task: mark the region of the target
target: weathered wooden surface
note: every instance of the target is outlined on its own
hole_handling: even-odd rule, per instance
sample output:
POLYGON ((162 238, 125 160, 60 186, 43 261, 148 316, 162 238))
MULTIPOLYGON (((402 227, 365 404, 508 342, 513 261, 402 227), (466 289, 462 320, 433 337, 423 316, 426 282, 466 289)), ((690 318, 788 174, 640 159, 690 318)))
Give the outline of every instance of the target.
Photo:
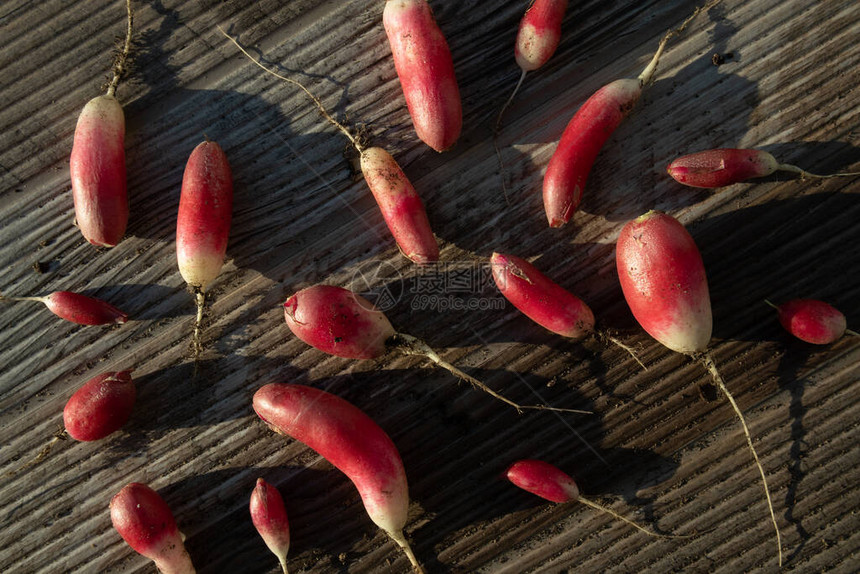
POLYGON ((77 114, 106 79, 114 38, 124 32, 124 5, 118 1, 8 0, 0 10, 0 292, 34 296, 65 289, 97 295, 128 311, 134 320, 116 328, 79 327, 61 321, 35 303, 0 307, 0 464, 9 471, 29 461, 60 427, 63 403, 79 385, 102 371, 133 368, 140 395, 135 415, 122 431, 98 443, 60 443, 41 465, 0 481, 1 572, 154 572, 154 566, 131 550, 111 527, 107 501, 128 481, 148 482, 169 501, 200 572, 276 572, 277 564, 251 526, 246 504, 258 475, 280 487, 293 524, 292 572, 408 572, 406 558, 366 517, 353 485, 312 452, 268 430, 250 410, 252 392, 271 381, 320 385, 357 404, 386 429, 402 452, 414 505, 407 535, 429 572, 703 572, 776 571, 776 547, 760 483, 735 416, 725 401, 703 399, 704 370, 655 343, 636 326, 619 293, 612 246, 623 222, 653 207, 671 212, 686 224, 702 250, 709 276, 715 317, 713 355, 746 414, 772 489, 788 570, 848 572, 855 569, 860 546, 858 416, 860 340, 848 337, 826 348, 791 340, 762 301, 804 296, 828 300, 860 326, 860 198, 857 179, 800 182, 785 175, 713 192, 680 187, 665 176, 664 167, 676 155, 713 147, 760 147, 814 172, 858 171, 860 4, 840 1, 725 0, 671 42, 652 86, 597 159, 582 208, 561 231, 546 228, 539 191, 542 173, 566 122, 589 94, 610 80, 639 74, 664 32, 695 9, 692 1, 572 1, 559 51, 544 69, 530 74, 508 112, 499 140, 510 190, 505 202, 490 129, 518 74, 511 47, 526 2, 434 1, 437 20, 450 41, 464 103, 465 130, 456 148, 440 156, 415 139, 381 27, 382 1, 137 2, 135 73, 117 92, 126 112, 131 217, 127 238, 113 250, 94 249, 74 229, 67 162, 77 114), (414 357, 361 362, 325 357, 289 334, 280 305, 290 292, 318 281, 363 288, 362 276, 396 294, 388 314, 395 326, 425 339, 456 363, 514 400, 593 410, 594 416, 517 413, 414 357), (206 320, 204 360, 195 379, 189 357, 194 305, 175 266, 174 229, 184 162, 204 135, 222 144, 235 170, 236 202, 227 265, 213 289, 206 320), (423 272, 400 257, 363 182, 355 177, 344 138, 324 122, 301 91, 263 74, 216 31, 220 23, 282 73, 303 81, 344 121, 360 126, 395 155, 424 198, 446 264, 423 272), (494 249, 524 256, 589 303, 603 324, 637 347, 648 372, 617 348, 562 341, 529 322, 487 285, 455 289, 494 249), (585 507, 546 504, 499 479, 506 465, 521 457, 542 457, 575 475, 584 493, 662 532, 703 534, 689 539, 652 539, 585 507), (439 309, 440 301, 473 302, 470 310, 439 309), (732 54, 721 67, 712 64, 713 53, 732 54), (446 289, 426 285, 427 277, 443 280, 446 289))

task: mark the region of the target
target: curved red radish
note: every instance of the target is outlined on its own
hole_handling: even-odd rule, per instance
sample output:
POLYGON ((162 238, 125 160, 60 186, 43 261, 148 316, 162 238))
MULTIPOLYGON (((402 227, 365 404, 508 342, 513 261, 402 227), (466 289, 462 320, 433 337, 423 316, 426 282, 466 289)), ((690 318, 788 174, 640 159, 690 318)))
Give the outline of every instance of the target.
POLYGON ((277 488, 262 479, 258 478, 249 503, 249 509, 253 524, 269 549, 274 553, 279 560, 284 574, 288 574, 287 562, 286 560, 290 544, 290 536, 289 523, 282 496, 277 488))
POLYGON ((68 321, 83 325, 124 324, 128 318, 127 314, 113 306, 99 299, 68 291, 57 291, 43 297, 8 297, 0 295, 0 301, 37 301, 45 304, 52 313, 68 321))
POLYGON ((193 290, 196 297, 197 313, 194 335, 196 355, 201 350, 200 333, 206 288, 219 274, 225 257, 232 214, 233 190, 231 170, 226 155, 217 143, 206 140, 193 150, 187 162, 182 183, 176 229, 176 245, 179 270, 183 278, 193 290))
POLYGON ((63 413, 65 431, 73 438, 80 441, 93 441, 106 437, 122 427, 131 416, 136 397, 136 389, 130 371, 104 373, 91 379, 75 392, 66 404, 63 413))
POLYGON ((114 73, 106 94, 93 98, 87 103, 79 116, 76 127, 70 159, 70 173, 76 223, 85 239, 96 246, 113 247, 121 240, 125 233, 128 220, 128 207, 125 156, 124 148, 125 122, 122 107, 114 96, 119 81, 126 71, 126 64, 131 44, 133 16, 130 0, 127 0, 127 32, 124 45, 114 64, 114 73))
POLYGON ((113 525, 125 541, 138 553, 154 561, 159 571, 164 574, 194 574, 195 570, 184 546, 184 537, 178 528, 170 508, 157 492, 143 483, 130 483, 121 489, 110 501, 110 512, 113 525))
POLYGON ((711 306, 703 260, 693 239, 677 219, 658 211, 651 211, 625 224, 618 237, 616 251, 617 271, 624 296, 634 316, 646 332, 671 350, 688 355, 701 362, 708 370, 739 418, 756 465, 760 473, 772 522, 776 533, 780 566, 782 562, 781 539, 764 471, 752 442, 751 436, 742 412, 724 383, 708 351, 712 329, 711 306))
POLYGON ((384 314, 376 309, 370 301, 351 291, 340 287, 324 285, 316 285, 299 291, 289 297, 284 304, 286 322, 291 331, 304 342, 328 354, 347 358, 370 359, 381 357, 393 349, 406 354, 423 356, 479 389, 506 403, 520 411, 524 409, 552 410, 583 413, 583 411, 550 407, 543 405, 520 405, 497 393, 478 380, 445 361, 427 344, 413 336, 396 331, 384 314))
POLYGON ((717 188, 743 182, 749 179, 769 176, 778 171, 787 171, 800 174, 801 178, 818 178, 851 177, 860 175, 860 173, 846 173, 827 175, 818 175, 807 172, 796 166, 779 163, 774 156, 765 151, 753 149, 741 149, 721 148, 698 152, 680 157, 672 161, 667 167, 667 171, 672 178, 687 186, 703 188, 717 188))
POLYGON ((767 300, 766 302, 777 310, 780 323, 789 333, 806 342, 814 344, 825 345, 835 342, 846 333, 855 333, 847 329, 847 322, 845 316, 839 310, 825 302, 811 299, 794 299, 777 306, 767 300))
POLYGON ((439 153, 453 146, 459 137, 462 126, 462 105, 450 50, 443 34, 436 22, 427 0, 386 0, 383 12, 383 23, 389 42, 396 70, 416 133, 421 140, 439 153))
POLYGON ((307 445, 344 473, 355 484, 369 517, 402 548, 416 571, 423 572, 403 533, 407 519, 409 500, 406 476, 398 450, 388 435, 365 413, 350 403, 328 392, 302 385, 268 384, 259 389, 253 396, 253 408, 260 418, 278 433, 287 435, 307 445))

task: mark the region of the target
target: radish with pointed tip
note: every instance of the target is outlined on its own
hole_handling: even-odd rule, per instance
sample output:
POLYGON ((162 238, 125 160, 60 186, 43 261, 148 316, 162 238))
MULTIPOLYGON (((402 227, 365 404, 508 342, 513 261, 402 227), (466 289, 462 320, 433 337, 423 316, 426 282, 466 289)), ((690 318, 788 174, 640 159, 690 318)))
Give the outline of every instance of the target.
POLYGON ((123 110, 114 94, 120 79, 125 73, 131 44, 133 15, 130 0, 127 0, 127 32, 124 45, 114 65, 114 73, 106 94, 91 99, 84 107, 77 122, 70 159, 70 172, 76 224, 87 241, 97 246, 110 247, 116 246, 125 234, 128 220, 128 207, 125 156, 124 147, 125 123, 123 110))
POLYGON ((706 275, 701 255, 692 237, 676 219, 660 211, 650 211, 624 225, 618 237, 616 251, 616 267, 624 296, 634 316, 645 331, 669 349, 687 355, 703 364, 728 400, 740 420, 748 445, 761 476, 772 523, 776 533, 780 566, 782 562, 781 539, 764 470, 753 445, 751 436, 742 413, 719 373, 708 350, 712 331, 712 313, 706 275))
POLYGON ((698 152, 680 157, 672 161, 667 168, 669 175, 678 182, 691 187, 708 188, 716 188, 743 182, 750 179, 769 176, 778 171, 786 171, 799 174, 801 179, 814 178, 857 177, 860 173, 846 173, 827 175, 818 175, 810 173, 796 166, 779 163, 773 155, 762 150, 721 148, 698 152))
POLYGON ((201 352, 200 334, 206 288, 219 274, 225 258, 232 215, 233 189, 231 170, 226 155, 217 143, 206 140, 195 148, 188 159, 184 173, 180 197, 176 234, 177 257, 180 273, 186 282, 193 290, 196 298, 197 310, 194 334, 195 358, 201 352))
POLYGON ((383 23, 390 46, 396 70, 417 136, 430 147, 438 152, 445 151, 454 145, 459 137, 462 126, 462 105, 450 50, 426 0, 387 0, 383 12, 383 23))
POLYGON ((277 488, 262 479, 258 478, 251 496, 249 508, 253 524, 269 549, 275 554, 279 561, 284 574, 288 574, 287 562, 286 560, 290 544, 290 536, 289 523, 282 496, 277 488))
POLYGON ((394 158, 384 149, 377 147, 367 147, 342 124, 333 118, 318 99, 301 83, 270 70, 249 54, 238 42, 219 27, 222 34, 227 38, 247 57, 255 64, 266 72, 301 89, 315 104, 326 121, 336 127, 351 143, 360 155, 360 162, 362 173, 379 207, 384 219, 402 254, 415 263, 421 264, 438 261, 439 249, 420 197, 394 158))
POLYGON ((316 285, 299 291, 288 298, 284 304, 286 322, 291 331, 304 342, 323 352, 340 357, 359 359, 372 359, 381 357, 393 349, 405 354, 423 356, 467 382, 520 411, 524 409, 536 409, 583 413, 583 411, 550 407, 543 405, 520 405, 497 393, 478 380, 445 361, 427 344, 413 336, 397 332, 383 313, 375 309, 371 302, 357 294, 341 287, 322 285, 316 285))
POLYGON ((178 528, 171 510, 159 494, 147 485, 140 483, 130 483, 121 489, 110 501, 110 512, 113 525, 125 541, 138 553, 154 561, 161 574, 194 574, 195 570, 184 546, 184 537, 178 528))
POLYGON ((273 383, 263 386, 253 396, 253 407, 258 416, 276 432, 287 435, 311 448, 345 474, 355 484, 369 517, 403 549, 416 572, 423 572, 403 532, 408 516, 409 497, 406 475, 398 450, 388 435, 365 413, 350 403, 328 392, 302 385, 273 383))
POLYGON ((651 531, 609 509, 595 502, 581 496, 579 489, 573 478, 552 464, 537 459, 523 459, 514 463, 506 470, 505 475, 508 480, 520 488, 547 500, 557 503, 580 502, 595 509, 608 514, 629 524, 648 535, 663 538, 681 538, 686 536, 676 536, 659 534, 651 531))
POLYGON ((663 37, 654 56, 638 78, 616 80, 599 89, 579 109, 567 125, 547 167, 543 182, 543 199, 546 214, 550 227, 560 227, 569 221, 581 202, 583 190, 594 162, 606 141, 636 104, 644 88, 652 79, 661 56, 669 39, 683 31, 691 20, 702 11, 710 8, 721 0, 710 0, 704 6, 696 9, 679 28, 667 32, 663 37))
POLYGON ((57 291, 43 297, 9 297, 0 295, 0 301, 36 301, 45 304, 52 313, 68 321, 83 325, 124 324, 128 318, 127 314, 113 306, 99 299, 68 291, 57 291))
POLYGON ((837 309, 826 302, 810 299, 794 299, 777 306, 769 301, 765 302, 777 310, 780 323, 789 333, 802 340, 809 343, 823 345, 831 344, 839 339, 846 333, 857 335, 854 331, 847 329, 847 322, 845 316, 837 309))

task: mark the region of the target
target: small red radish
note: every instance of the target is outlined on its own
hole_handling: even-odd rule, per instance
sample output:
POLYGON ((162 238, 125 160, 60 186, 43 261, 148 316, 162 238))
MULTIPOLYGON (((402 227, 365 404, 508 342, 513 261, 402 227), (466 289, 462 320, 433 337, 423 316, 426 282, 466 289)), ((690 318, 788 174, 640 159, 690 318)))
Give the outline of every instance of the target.
POLYGON ((769 152, 753 149, 734 149, 722 148, 702 151, 677 158, 668 165, 667 171, 672 178, 687 186, 703 188, 717 188, 743 182, 749 179, 769 176, 778 171, 787 171, 799 174, 801 179, 813 178, 851 177, 860 175, 860 173, 846 173, 827 175, 816 175, 789 164, 781 164, 769 152))
POLYGON ((384 219, 402 254, 415 263, 422 264, 437 261, 439 256, 438 244, 433 234, 421 199, 395 159, 384 149, 377 147, 368 148, 342 124, 333 118, 318 99, 301 83, 270 70, 253 57, 232 37, 219 27, 220 32, 255 64, 266 72, 303 90, 318 108, 324 119, 333 125, 347 138, 359 153, 362 173, 379 207, 384 219))
POLYGON ((712 329, 711 304, 703 261, 693 238, 675 218, 658 211, 650 211, 627 223, 622 229, 617 240, 616 255, 617 271, 624 296, 634 316, 646 332, 669 349, 690 356, 704 365, 735 411, 740 421, 756 465, 760 473, 773 525, 776 532, 780 566, 782 562, 781 540, 764 471, 753 445, 751 436, 742 413, 719 373, 708 351, 712 329))
POLYGON ((576 340, 580 340, 589 335, 593 334, 603 341, 611 341, 628 352, 645 368, 630 348, 614 337, 602 331, 595 330, 595 321, 593 313, 586 303, 550 279, 530 263, 519 257, 494 252, 490 260, 493 278, 501 293, 518 309, 535 322, 552 332, 576 340))
POLYGON ((0 301, 37 301, 46 305, 51 312, 68 321, 83 325, 124 324, 128 318, 127 314, 101 300, 70 291, 57 291, 43 297, 8 297, 0 295, 0 301))
POLYGON ((651 60, 638 78, 617 80, 606 85, 593 94, 580 108, 569 122, 547 167, 543 183, 543 196, 545 211, 550 227, 560 227, 569 221, 581 202, 583 190, 594 162, 605 142, 636 104, 644 88, 652 79, 660 58, 669 39, 684 30, 690 21, 702 11, 710 8, 721 0, 709 0, 704 6, 696 9, 679 28, 665 34, 651 60))
POLYGON ((277 488, 262 479, 258 478, 251 496, 249 508, 253 524, 263 539, 267 546, 278 558, 284 573, 288 574, 287 562, 286 560, 290 544, 290 537, 289 524, 283 500, 277 488))
POLYGON ((284 304, 286 322, 291 331, 304 342, 323 352, 340 357, 359 359, 371 359, 381 357, 393 349, 405 354, 423 356, 467 382, 520 411, 524 409, 536 409, 583 413, 576 410, 549 407, 544 405, 520 405, 500 395, 475 378, 468 375, 444 360, 427 344, 413 336, 397 332, 383 313, 375 309, 370 301, 351 291, 340 287, 324 285, 316 285, 299 291, 288 298, 284 304))
POLYGON ((302 385, 267 384, 258 390, 253 397, 253 407, 258 416, 276 432, 287 435, 305 444, 347 475, 357 488, 369 517, 403 549, 416 572, 423 572, 403 532, 408 516, 409 497, 406 475, 398 450, 388 435, 365 413, 350 403, 328 392, 302 385))
POLYGON ((438 152, 445 151, 454 145, 459 137, 462 126, 462 105, 450 50, 443 34, 436 22, 427 0, 387 0, 383 12, 383 23, 389 42, 395 67, 418 138, 438 152))
POLYGON ((794 299, 777 306, 767 300, 766 303, 777 310, 780 323, 789 333, 806 342, 814 344, 825 345, 835 342, 846 333, 857 335, 854 331, 847 329, 847 322, 845 316, 837 309, 825 302, 811 299, 794 299))
POLYGON ((648 535, 663 538, 682 538, 687 536, 667 535, 655 533, 620 515, 608 508, 581 496, 579 489, 573 478, 552 464, 537 459, 523 459, 512 464, 505 472, 506 478, 516 486, 540 497, 555 503, 580 502, 595 509, 608 514, 629 524, 648 535))
POLYGON ((201 351, 200 334, 206 288, 219 274, 225 257, 232 214, 233 193, 232 174, 226 155, 217 143, 206 140, 193 150, 187 162, 182 183, 176 231, 176 241, 177 257, 180 274, 196 295, 197 313, 194 334, 195 356, 201 351))
POLYGON ((131 416, 136 397, 136 389, 130 371, 103 373, 90 380, 74 393, 65 406, 63 416, 65 429, 69 436, 80 441, 93 441, 106 437, 123 426, 131 416))
POLYGON ((110 512, 113 525, 125 541, 138 553, 154 561, 161 574, 194 574, 195 570, 184 546, 184 535, 179 531, 171 510, 159 494, 147 485, 140 483, 130 483, 125 486, 110 500, 110 512))
POLYGON ((125 73, 127 60, 131 45, 133 15, 130 0, 127 0, 127 32, 124 45, 114 65, 114 73, 106 94, 92 99, 86 104, 77 121, 70 161, 71 184, 77 225, 87 241, 98 246, 113 247, 121 240, 126 230, 128 218, 128 205, 124 146, 125 124, 123 109, 114 95, 120 79, 125 73))

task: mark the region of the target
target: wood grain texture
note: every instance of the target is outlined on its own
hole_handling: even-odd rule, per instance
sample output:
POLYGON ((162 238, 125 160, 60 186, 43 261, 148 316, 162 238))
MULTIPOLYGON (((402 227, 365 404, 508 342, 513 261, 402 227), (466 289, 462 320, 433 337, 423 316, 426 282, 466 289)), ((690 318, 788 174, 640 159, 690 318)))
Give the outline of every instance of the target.
POLYGON ((130 220, 126 238, 114 249, 95 249, 74 228, 68 161, 77 114, 107 81, 115 39, 126 29, 123 1, 9 0, 0 14, 0 293, 19 296, 69 289, 102 298, 130 313, 129 324, 102 328, 66 324, 36 303, 0 306, 0 464, 5 472, 24 465, 59 431, 64 403, 83 382, 104 371, 134 369, 139 404, 125 429, 98 443, 61 442, 42 464, 0 481, 0 571, 9 574, 68 572, 154 572, 154 565, 134 553, 111 527, 107 502, 128 481, 147 482, 170 504, 199 572, 275 573, 279 566, 251 524, 247 501, 260 475, 283 492, 294 538, 289 559, 292 572, 410 572, 405 556, 370 521, 349 481, 306 447, 270 432, 251 410, 252 393, 270 381, 317 385, 358 405, 383 427, 401 451, 413 499, 407 534, 429 572, 707 572, 776 571, 775 543, 757 472, 727 402, 702 398, 710 379, 702 368, 660 346, 637 327, 621 295, 614 269, 614 241, 624 222, 650 209, 668 210, 686 225, 703 253, 714 310, 713 357, 744 411, 772 489, 788 570, 853 572, 860 549, 859 340, 850 336, 824 348, 791 340, 762 299, 819 298, 842 310, 855 330, 860 324, 860 190, 856 178, 800 182, 786 174, 713 192, 680 187, 664 171, 674 156, 714 147, 758 147, 813 172, 860 171, 858 86, 860 5, 850 2, 725 0, 670 42, 652 85, 597 158, 579 211, 562 230, 547 229, 540 194, 543 171, 569 118, 589 95, 609 80, 639 75, 665 30, 681 22, 698 4, 688 0, 586 0, 570 3, 559 50, 544 68, 528 74, 499 134, 503 177, 492 146, 492 123, 519 76, 512 47, 525 2, 430 1, 452 51, 464 107, 464 133, 454 149, 439 155, 418 141, 410 123, 381 23, 383 3, 324 0, 198 2, 161 0, 136 1, 135 70, 116 95, 125 108, 130 220), (281 305, 290 293, 319 281, 394 296, 386 313, 395 327, 424 339, 451 361, 517 402, 593 410, 591 415, 520 414, 419 359, 393 355, 369 363, 324 356, 288 333, 281 305), (203 360, 195 378, 190 357, 195 305, 177 270, 174 237, 182 172, 189 153, 206 136, 220 143, 234 168, 235 206, 227 263, 212 287, 205 319, 203 360), (363 129, 396 158, 422 197, 442 249, 440 266, 418 270, 398 253, 342 135, 326 123, 303 93, 254 67, 215 28, 221 25, 278 71, 305 83, 341 121, 363 129), (479 268, 494 250, 523 256, 590 305, 601 325, 637 347, 645 372, 622 349, 560 341, 505 304, 479 268), (653 539, 580 505, 549 505, 501 480, 505 466, 522 457, 544 458, 576 477, 584 494, 664 532, 702 534, 682 541, 653 539))

